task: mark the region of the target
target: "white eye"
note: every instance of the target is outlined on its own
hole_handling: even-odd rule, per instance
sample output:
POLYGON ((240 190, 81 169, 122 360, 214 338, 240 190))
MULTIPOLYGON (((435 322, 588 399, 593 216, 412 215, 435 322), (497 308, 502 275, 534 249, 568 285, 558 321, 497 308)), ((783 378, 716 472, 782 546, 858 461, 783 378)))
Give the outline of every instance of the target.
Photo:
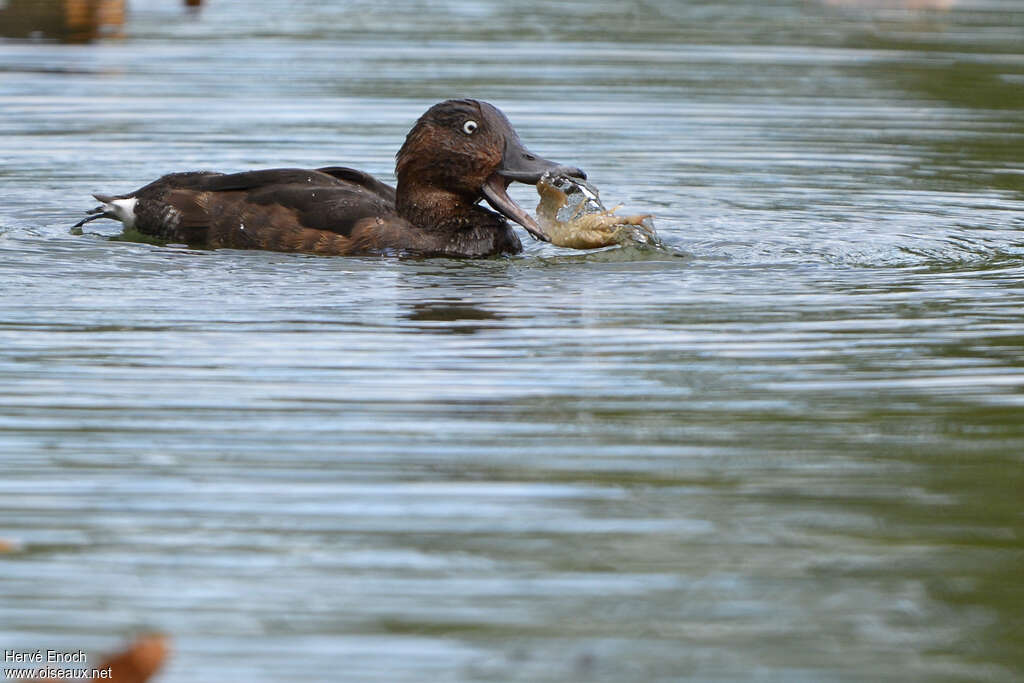
POLYGON ((478 129, 478 125, 476 121, 472 120, 467 120, 463 125, 462 129, 465 134, 470 135, 474 133, 478 129))

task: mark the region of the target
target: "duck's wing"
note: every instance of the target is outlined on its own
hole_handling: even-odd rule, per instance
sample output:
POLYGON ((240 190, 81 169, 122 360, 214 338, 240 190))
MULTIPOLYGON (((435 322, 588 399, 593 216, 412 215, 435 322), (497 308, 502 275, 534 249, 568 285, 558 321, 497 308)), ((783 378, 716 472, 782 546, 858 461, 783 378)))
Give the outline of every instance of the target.
POLYGON ((167 240, 214 247, 256 248, 331 253, 352 253, 390 247, 396 240, 387 237, 412 227, 395 215, 393 188, 360 171, 341 167, 329 167, 326 171, 290 168, 270 169, 228 174, 205 172, 176 173, 165 176, 134 192, 119 196, 95 195, 103 204, 82 222, 102 217, 121 220, 126 226, 167 240))
POLYGON ((392 215, 395 210, 394 203, 362 185, 340 183, 336 185, 316 186, 291 184, 285 185, 272 185, 254 189, 246 193, 244 201, 253 206, 282 209, 290 213, 295 223, 303 228, 328 231, 347 236, 351 235, 356 225, 365 219, 392 215))
POLYGON ((152 223, 159 224, 159 233, 187 243, 212 247, 251 248, 331 254, 370 253, 394 248, 403 241, 399 237, 412 227, 396 215, 392 202, 362 186, 339 181, 333 184, 311 185, 300 178, 301 183, 278 184, 256 184, 248 189, 237 189, 238 183, 211 183, 217 190, 180 189, 169 192, 160 203, 139 203, 137 210, 150 213, 152 223))
POLYGON ((396 188, 380 181, 370 174, 352 168, 332 166, 317 169, 317 171, 327 174, 339 180, 362 187, 380 196, 394 205, 396 199, 396 188))
MULTIPOLYGON (((222 175, 211 175, 187 184, 183 189, 203 194, 220 193, 228 194, 241 193, 243 196, 220 197, 229 204, 252 204, 262 207, 278 207, 289 210, 294 215, 296 223, 304 228, 329 231, 348 236, 358 222, 363 219, 391 214, 395 209, 395 189, 364 172, 345 167, 328 167, 316 170, 296 169, 270 169, 222 175)), ((215 197, 208 196, 203 204, 210 205, 219 203, 215 197)))
POLYGON ((394 187, 380 181, 368 173, 348 167, 333 166, 316 169, 281 168, 251 171, 229 174, 202 173, 198 174, 176 174, 164 178, 174 178, 184 187, 214 191, 253 190, 269 186, 286 185, 330 186, 352 186, 361 188, 393 204, 396 197, 396 191, 394 187))
POLYGON ((194 178, 189 174, 172 174, 157 181, 169 182, 177 187, 202 191, 218 192, 255 190, 271 186, 291 185, 330 186, 344 184, 341 180, 319 170, 294 168, 278 168, 257 170, 226 174, 205 174, 199 178, 194 178), (179 180, 179 175, 184 177, 179 180))

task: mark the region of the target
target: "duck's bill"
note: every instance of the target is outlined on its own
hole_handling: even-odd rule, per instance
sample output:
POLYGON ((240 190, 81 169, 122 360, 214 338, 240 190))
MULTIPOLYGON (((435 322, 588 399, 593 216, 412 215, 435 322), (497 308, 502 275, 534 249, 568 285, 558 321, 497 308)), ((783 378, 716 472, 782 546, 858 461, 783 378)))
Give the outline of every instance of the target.
POLYGON ((496 173, 491 175, 483 187, 483 193, 489 204, 497 211, 523 227, 532 235, 540 240, 549 242, 550 238, 544 232, 533 217, 531 216, 508 195, 507 188, 510 182, 496 173))
POLYGON ((510 136, 506 142, 501 166, 488 179, 483 188, 483 194, 493 208, 523 227, 536 238, 545 241, 551 241, 533 218, 508 196, 507 187, 513 181, 536 185, 544 174, 549 172, 553 175, 561 175, 586 179, 586 174, 578 168, 563 165, 535 156, 523 147, 517 136, 510 136))

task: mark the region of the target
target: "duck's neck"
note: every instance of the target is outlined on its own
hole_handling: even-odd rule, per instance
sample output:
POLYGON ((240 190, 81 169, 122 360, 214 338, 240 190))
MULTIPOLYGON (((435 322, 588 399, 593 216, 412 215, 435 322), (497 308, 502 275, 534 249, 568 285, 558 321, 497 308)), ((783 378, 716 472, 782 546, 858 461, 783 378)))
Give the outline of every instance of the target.
POLYGON ((412 191, 405 191, 400 182, 397 192, 396 208, 399 215, 426 232, 459 232, 480 227, 505 228, 505 222, 502 217, 475 204, 458 195, 444 190, 416 188, 412 191))
POLYGON ((521 251, 522 247, 518 237, 502 216, 475 204, 456 194, 447 191, 433 189, 407 192, 400 181, 397 189, 396 208, 398 215, 418 228, 419 235, 417 239, 418 249, 426 253, 477 257, 501 254, 513 254, 521 251))

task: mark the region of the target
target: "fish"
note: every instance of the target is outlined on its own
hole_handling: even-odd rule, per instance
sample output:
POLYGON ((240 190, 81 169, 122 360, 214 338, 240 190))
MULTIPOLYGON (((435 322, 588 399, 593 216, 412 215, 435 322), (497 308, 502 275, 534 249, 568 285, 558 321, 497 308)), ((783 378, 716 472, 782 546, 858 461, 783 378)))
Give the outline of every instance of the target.
POLYGON ((536 186, 540 200, 536 209, 537 221, 552 244, 569 248, 585 250, 630 243, 650 245, 660 244, 653 223, 652 214, 630 215, 615 214, 622 205, 607 209, 601 201, 597 188, 583 179, 549 171, 542 175, 536 186))

